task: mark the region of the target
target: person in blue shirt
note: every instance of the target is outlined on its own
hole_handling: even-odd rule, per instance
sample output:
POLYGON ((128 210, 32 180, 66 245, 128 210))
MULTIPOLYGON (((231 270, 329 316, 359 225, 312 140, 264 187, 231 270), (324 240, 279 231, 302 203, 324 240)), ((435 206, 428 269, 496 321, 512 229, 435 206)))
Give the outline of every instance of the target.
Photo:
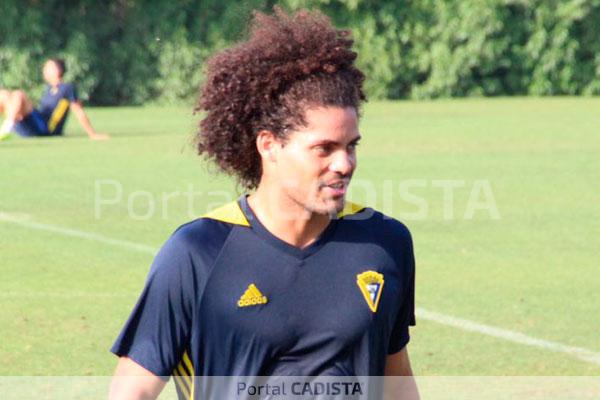
POLYGON ((14 91, 0 90, 0 111, 5 117, 0 129, 0 140, 10 137, 11 133, 15 132, 22 137, 49 136, 58 136, 63 134, 63 130, 69 111, 72 110, 77 119, 88 135, 90 139, 97 140, 107 139, 108 135, 96 132, 88 118, 77 95, 76 87, 72 84, 64 82, 63 78, 66 68, 64 61, 60 59, 48 59, 43 66, 43 77, 47 84, 38 107, 34 108, 31 101, 23 91, 19 90, 14 91))
MULTIPOLYGON (((231 393, 213 377, 340 377, 405 376, 409 379, 390 398, 419 399, 408 354, 409 326, 414 325, 415 265, 412 240, 408 229, 400 222, 373 209, 346 201, 347 190, 357 165, 357 148, 361 135, 358 126, 360 104, 366 99, 362 89, 364 76, 354 64, 356 58, 349 32, 335 29, 327 17, 317 12, 299 11, 290 16, 276 7, 273 15, 255 13, 248 40, 213 56, 207 63, 207 73, 197 108, 204 113, 197 136, 197 150, 239 181, 249 192, 177 229, 154 258, 144 289, 111 350, 119 359, 108 397, 112 400, 155 399, 172 375, 180 399, 217 399, 252 398, 252 392, 231 393)), ((325 398, 358 398, 335 392, 325 398)))

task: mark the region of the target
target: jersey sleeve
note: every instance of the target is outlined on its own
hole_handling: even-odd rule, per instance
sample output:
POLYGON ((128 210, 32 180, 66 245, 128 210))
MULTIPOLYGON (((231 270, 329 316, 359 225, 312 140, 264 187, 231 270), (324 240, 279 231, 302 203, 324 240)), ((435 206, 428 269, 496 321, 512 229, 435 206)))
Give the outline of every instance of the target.
POLYGON ((126 356, 161 378, 170 376, 180 359, 189 341, 193 313, 194 289, 192 271, 192 263, 183 240, 179 240, 176 232, 160 250, 152 265, 142 293, 129 318, 110 351, 119 356, 126 356))
POLYGON ((406 227, 406 246, 404 246, 404 253, 402 258, 403 262, 403 270, 405 273, 407 283, 405 286, 404 298, 397 313, 389 343, 388 350, 388 354, 394 354, 402 350, 408 343, 410 339, 409 330, 409 326, 416 326, 415 311, 415 261, 412 240, 406 227))

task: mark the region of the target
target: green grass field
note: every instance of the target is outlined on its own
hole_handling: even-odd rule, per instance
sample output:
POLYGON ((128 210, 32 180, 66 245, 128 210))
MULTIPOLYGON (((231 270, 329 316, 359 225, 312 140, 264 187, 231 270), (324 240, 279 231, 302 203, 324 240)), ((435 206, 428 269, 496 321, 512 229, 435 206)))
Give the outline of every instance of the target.
MULTIPOLYGON (((417 261, 417 306, 425 310, 520 333, 538 339, 600 353, 600 274, 597 267, 600 244, 599 182, 600 178, 600 99, 551 98, 368 103, 360 126, 364 139, 359 150, 359 163, 353 200, 370 202, 404 221, 413 232, 417 261), (473 184, 483 181, 489 183, 500 217, 494 220, 486 211, 477 211, 472 218, 464 218, 473 184), (415 179, 423 186, 409 189, 427 204, 426 216, 414 217, 417 207, 398 193, 400 184, 415 179), (452 207, 444 213, 444 196, 437 180, 464 184, 455 190, 452 207)), ((140 292, 153 255, 146 250, 103 240, 107 238, 158 248, 177 226, 238 195, 235 183, 219 174, 195 155, 190 139, 197 119, 185 108, 104 108, 87 110, 96 128, 113 136, 108 142, 90 142, 72 119, 63 138, 23 140, 17 138, 0 144, 0 307, 0 375, 111 375, 116 359, 108 350, 140 292), (116 198, 115 203, 94 207, 98 189, 103 199, 116 198), (189 189, 196 191, 189 203, 189 189), (101 236, 82 237, 83 232, 101 236)), ((600 375, 600 359, 584 361, 571 351, 558 352, 463 329, 420 317, 409 348, 416 375, 600 375)))

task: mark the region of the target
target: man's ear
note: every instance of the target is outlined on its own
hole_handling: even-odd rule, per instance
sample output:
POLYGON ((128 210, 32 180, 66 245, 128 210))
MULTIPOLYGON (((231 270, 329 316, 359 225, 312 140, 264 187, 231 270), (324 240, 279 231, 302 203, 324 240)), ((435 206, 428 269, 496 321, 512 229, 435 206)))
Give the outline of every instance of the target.
POLYGON ((273 132, 266 130, 261 130, 257 135, 256 142, 256 146, 259 153, 264 160, 272 162, 275 162, 277 159, 278 150, 282 147, 279 139, 273 132))

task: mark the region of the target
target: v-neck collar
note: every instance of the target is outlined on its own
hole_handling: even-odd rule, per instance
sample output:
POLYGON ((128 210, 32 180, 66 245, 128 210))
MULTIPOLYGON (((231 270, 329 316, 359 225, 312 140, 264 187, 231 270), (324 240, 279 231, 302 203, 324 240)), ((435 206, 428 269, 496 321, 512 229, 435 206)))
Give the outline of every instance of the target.
POLYGON ((332 219, 328 225, 318 238, 309 245, 303 248, 300 248, 284 241, 273 234, 260 222, 249 205, 247 199, 248 194, 244 194, 237 200, 240 207, 254 232, 260 237, 267 242, 278 249, 298 259, 304 259, 317 252, 327 241, 335 231, 337 224, 337 219, 332 219))

